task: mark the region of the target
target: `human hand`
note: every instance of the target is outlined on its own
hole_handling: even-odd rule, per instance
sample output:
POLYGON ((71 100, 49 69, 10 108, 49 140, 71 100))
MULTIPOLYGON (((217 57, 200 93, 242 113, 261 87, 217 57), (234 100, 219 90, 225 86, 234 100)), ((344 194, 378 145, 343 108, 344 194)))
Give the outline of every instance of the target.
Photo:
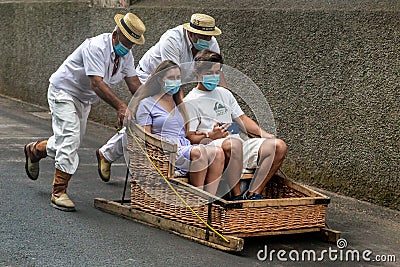
POLYGON ((217 139, 227 137, 229 134, 228 130, 227 130, 230 125, 230 123, 228 123, 221 125, 221 122, 216 122, 213 127, 213 131, 209 133, 210 138, 215 139, 213 140, 217 139))
POLYGON ((124 103, 120 105, 117 111, 117 118, 118 128, 122 128, 123 126, 125 115, 127 108, 126 103, 125 105, 124 103))

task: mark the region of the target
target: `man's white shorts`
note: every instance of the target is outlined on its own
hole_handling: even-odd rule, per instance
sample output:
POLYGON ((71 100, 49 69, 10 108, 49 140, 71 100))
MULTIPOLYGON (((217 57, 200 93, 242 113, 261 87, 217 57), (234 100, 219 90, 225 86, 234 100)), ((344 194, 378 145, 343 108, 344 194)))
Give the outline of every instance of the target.
MULTIPOLYGON (((257 167, 258 159, 258 153, 260 148, 262 144, 265 140, 265 138, 249 138, 249 139, 244 141, 244 140, 237 138, 236 139, 242 140, 243 150, 243 168, 249 169, 253 169, 257 167)), ((209 144, 212 145, 221 147, 223 142, 230 137, 226 137, 228 138, 222 138, 214 140, 209 144)))

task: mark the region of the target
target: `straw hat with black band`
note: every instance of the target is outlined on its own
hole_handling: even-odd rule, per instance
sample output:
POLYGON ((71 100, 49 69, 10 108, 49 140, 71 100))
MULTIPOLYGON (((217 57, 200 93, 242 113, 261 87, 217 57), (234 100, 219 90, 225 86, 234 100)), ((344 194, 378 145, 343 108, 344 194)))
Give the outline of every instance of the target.
POLYGON ((215 26, 215 22, 214 18, 208 15, 204 14, 200 14, 196 13, 198 14, 193 14, 189 23, 187 23, 183 24, 183 28, 191 32, 204 35, 215 36, 220 35, 222 32, 219 28, 215 26))
POLYGON ((128 13, 125 15, 119 14, 115 15, 114 19, 117 25, 126 38, 132 42, 140 45, 144 44, 145 40, 143 33, 144 33, 146 29, 143 23, 137 16, 132 13, 128 13))

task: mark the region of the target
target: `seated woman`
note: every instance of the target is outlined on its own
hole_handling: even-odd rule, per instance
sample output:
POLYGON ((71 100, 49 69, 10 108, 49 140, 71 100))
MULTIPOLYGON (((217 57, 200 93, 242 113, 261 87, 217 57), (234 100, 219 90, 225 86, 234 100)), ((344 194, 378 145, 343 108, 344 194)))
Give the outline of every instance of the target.
POLYGON ((184 174, 189 173, 189 180, 191 184, 212 194, 215 195, 217 191, 220 178, 222 174, 224 166, 224 153, 222 148, 209 145, 191 145, 190 141, 185 138, 185 122, 184 124, 185 109, 183 103, 183 93, 180 89, 181 85, 181 79, 180 68, 173 61, 167 60, 160 63, 146 83, 140 90, 136 102, 137 109, 136 114, 136 120, 139 125, 144 126, 145 131, 158 135, 165 140, 178 145, 178 156, 175 165, 175 169, 184 174))

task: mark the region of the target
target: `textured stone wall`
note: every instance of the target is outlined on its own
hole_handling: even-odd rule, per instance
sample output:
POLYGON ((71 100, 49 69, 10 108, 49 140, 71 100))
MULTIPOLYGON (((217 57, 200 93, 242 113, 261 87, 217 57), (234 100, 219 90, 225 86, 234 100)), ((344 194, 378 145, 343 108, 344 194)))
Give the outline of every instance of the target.
MULTIPOLYGON (((398 100, 400 96, 399 80, 400 66, 400 1, 276 1, 272 2, 262 1, 202 1, 197 7, 195 1, 159 1, 141 0, 128 8, 142 19, 147 27, 146 44, 133 50, 136 61, 154 44, 165 30, 187 21, 192 13, 205 12, 214 16, 223 32, 219 40, 226 63, 248 75, 260 88, 274 113, 278 136, 287 141, 289 148, 288 156, 283 169, 293 178, 324 188, 397 209, 400 203, 400 110, 398 100)), ((0 32, 0 93, 47 107, 46 93, 49 77, 69 54, 86 38, 105 32, 111 32, 114 27, 113 17, 117 12, 126 13, 127 9, 109 9, 91 6, 91 1, 0 1, 0 21, 2 26, 0 32)), ((91 119, 113 126, 116 120, 116 112, 104 103, 98 103, 92 108, 91 119)), ((126 87, 122 84, 114 90, 129 102, 130 96, 126 87)))

